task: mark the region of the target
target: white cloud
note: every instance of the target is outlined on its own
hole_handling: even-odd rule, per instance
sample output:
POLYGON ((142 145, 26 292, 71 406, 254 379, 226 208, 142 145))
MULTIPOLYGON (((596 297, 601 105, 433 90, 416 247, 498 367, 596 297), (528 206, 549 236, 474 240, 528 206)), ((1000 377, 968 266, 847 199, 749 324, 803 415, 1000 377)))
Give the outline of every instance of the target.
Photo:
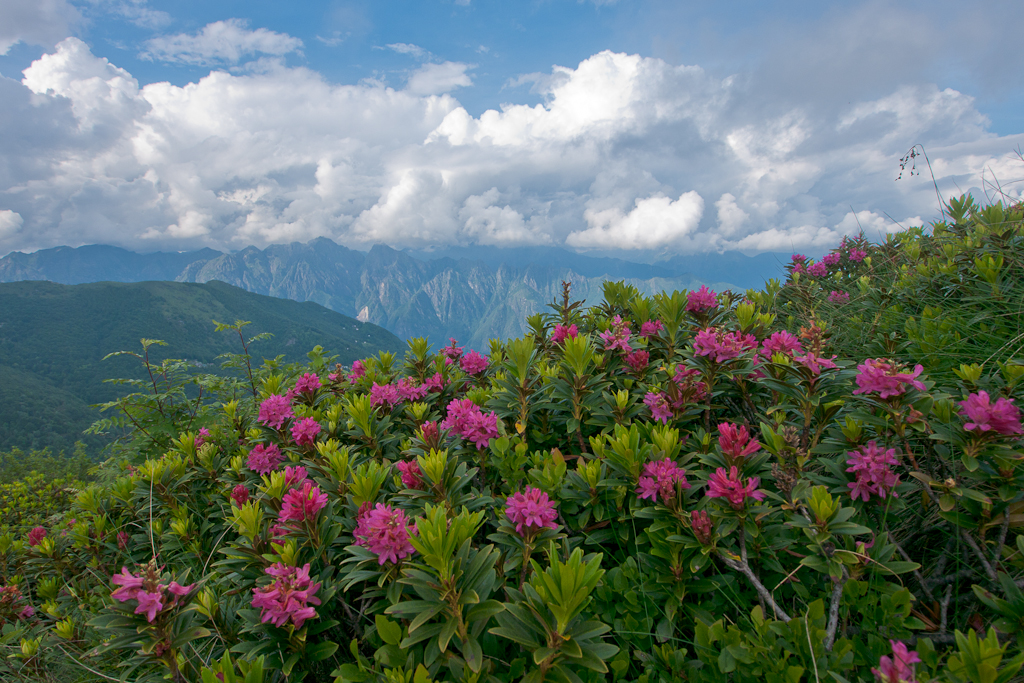
POLYGON ((19 213, 9 210, 0 210, 0 238, 8 237, 22 228, 23 220, 19 213))
MULTIPOLYGON (((719 79, 697 66, 674 66, 658 59, 602 51, 578 64, 529 77, 542 102, 534 106, 512 103, 473 117, 447 91, 472 84, 464 63, 423 64, 402 91, 371 81, 346 86, 328 82, 315 72, 270 60, 244 72, 214 71, 194 84, 138 83, 130 73, 91 53, 86 44, 72 37, 32 64, 21 83, 0 77, 0 120, 5 121, 0 157, 0 206, 23 219, 20 228, 0 234, 0 251, 105 242, 145 249, 236 248, 324 236, 361 248, 380 241, 394 246, 547 244, 586 249, 631 249, 636 254, 738 249, 753 250, 826 249, 865 224, 883 232, 894 229, 886 214, 908 221, 926 221, 940 213, 928 173, 895 182, 898 160, 914 142, 925 144, 943 197, 998 180, 1008 193, 1020 195, 1024 166, 1012 152, 1024 136, 994 136, 969 96, 920 82, 865 96, 849 92, 849 104, 825 112, 808 100, 783 98, 767 108, 749 74, 719 79)), ((213 48, 202 54, 234 59, 245 50, 213 48)))
POLYGON ((0 55, 7 54, 11 47, 20 42, 50 47, 68 35, 73 27, 81 21, 81 16, 78 10, 65 0, 3 0, 0 4, 0 55))
POLYGON ((235 64, 250 55, 263 54, 279 56, 298 51, 304 46, 301 40, 284 33, 279 33, 263 28, 248 30, 246 21, 235 18, 208 24, 196 34, 179 34, 171 36, 160 36, 146 41, 146 50, 139 55, 144 59, 200 65, 228 63, 235 64))
POLYGON ((457 88, 471 86, 472 81, 465 71, 471 66, 463 63, 449 61, 438 64, 431 63, 425 64, 413 72, 408 79, 406 90, 415 95, 435 95, 445 93, 457 88))
POLYGON ((423 59, 429 57, 430 53, 415 44, 403 43, 394 43, 386 45, 386 47, 400 54, 408 54, 418 59, 423 59))

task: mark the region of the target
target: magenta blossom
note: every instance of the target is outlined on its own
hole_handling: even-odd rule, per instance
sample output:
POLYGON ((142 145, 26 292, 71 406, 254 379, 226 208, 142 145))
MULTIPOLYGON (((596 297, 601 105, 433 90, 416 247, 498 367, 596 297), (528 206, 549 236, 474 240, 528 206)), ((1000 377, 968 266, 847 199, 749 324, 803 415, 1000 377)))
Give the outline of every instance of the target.
POLYGON ((295 392, 302 393, 312 394, 322 387, 320 379, 315 373, 305 373, 296 381, 295 388, 295 392))
POLYGON ((415 550, 409 541, 410 532, 415 533, 415 528, 406 517, 404 511, 379 503, 373 508, 360 515, 354 534, 356 545, 363 546, 378 556, 378 561, 381 566, 387 561, 395 563, 411 555, 415 550))
POLYGON ((627 364, 634 372, 639 373, 646 369, 649 363, 649 353, 644 350, 638 350, 627 354, 624 359, 627 364))
POLYGON ((1013 400, 1002 397, 998 398, 995 403, 990 403, 990 398, 987 392, 981 391, 976 393, 969 394, 968 399, 960 403, 961 409, 960 416, 970 419, 964 426, 967 431, 977 430, 981 432, 991 431, 1003 435, 1022 434, 1022 427, 1018 408, 1013 404, 1013 400))
POLYGON ((713 537, 713 525, 711 519, 706 511, 693 511, 690 515, 691 528, 697 541, 703 545, 709 545, 713 537))
POLYGON ((791 257, 791 261, 794 263, 798 263, 803 264, 806 260, 806 256, 799 254, 793 254, 791 257))
POLYGON ((822 262, 826 265, 830 267, 834 266, 839 264, 841 256, 838 252, 831 252, 822 258, 822 262))
POLYGON ((429 387, 425 384, 416 387, 410 378, 402 378, 395 386, 401 400, 410 401, 415 401, 424 397, 428 393, 429 387))
POLYGON ((908 651, 906 644, 895 640, 890 640, 892 651, 892 658, 884 655, 880 657, 878 668, 872 668, 871 671, 874 675, 877 683, 915 683, 915 671, 913 665, 922 661, 916 651, 908 651))
POLYGON ((556 529, 557 510, 555 502, 550 500, 546 493, 535 487, 527 487, 524 492, 514 494, 508 497, 506 501, 505 515, 516 528, 516 532, 525 538, 535 534, 544 528, 556 529))
POLYGON ((389 410, 402 401, 402 398, 398 389, 395 385, 391 384, 380 385, 374 382, 371 388, 370 397, 372 406, 384 406, 389 410))
POLYGON ((685 470, 681 468, 673 461, 668 458, 645 463, 644 472, 639 478, 636 492, 640 500, 647 499, 657 501, 659 494, 662 502, 667 504, 676 498, 677 487, 684 490, 692 488, 685 478, 685 470))
POLYGON ((604 332, 599 333, 598 336, 602 341, 606 351, 620 350, 624 353, 629 353, 632 349, 629 340, 632 333, 629 326, 628 321, 624 321, 618 315, 613 318, 610 328, 604 332))
POLYGON ((120 587, 111 592, 111 597, 119 602, 138 601, 134 613, 146 616, 148 622, 152 623, 159 612, 168 606, 177 605, 179 598, 183 597, 193 590, 196 584, 182 586, 172 581, 169 587, 158 583, 159 578, 155 560, 153 560, 145 568, 141 576, 133 574, 126 567, 122 567, 122 572, 111 577, 112 584, 120 587), (169 597, 164 592, 172 593, 169 597))
POLYGON ((211 435, 207 428, 201 428, 197 434, 194 439, 194 447, 197 449, 201 448, 206 442, 206 441, 211 435))
POLYGON ((733 509, 742 510, 747 499, 761 501, 766 497, 766 492, 757 488, 760 482, 759 477, 752 477, 744 484, 737 467, 733 465, 728 472, 723 468, 719 468, 709 477, 707 495, 713 498, 725 498, 733 509))
POLYGON ((287 566, 278 562, 264 571, 275 579, 271 584, 253 589, 252 606, 262 610, 261 619, 263 623, 270 623, 277 627, 284 627, 290 620, 295 629, 301 629, 305 621, 316 617, 316 611, 311 605, 320 605, 320 600, 315 595, 322 583, 312 583, 309 573, 310 564, 306 564, 301 568, 287 566))
POLYGON ((665 327, 660 319, 654 319, 656 320, 644 322, 641 326, 640 335, 646 337, 657 336, 665 327))
POLYGON ((556 344, 561 344, 567 338, 571 338, 575 339, 578 335, 578 327, 574 324, 567 326, 560 324, 556 324, 551 336, 551 341, 556 344))
POLYGON ((731 423, 722 423, 718 425, 720 449, 730 463, 743 458, 760 450, 761 446, 760 442, 752 438, 745 425, 737 426, 731 423))
POLYGON ((307 417, 297 421, 293 425, 291 429, 292 436, 296 443, 301 446, 313 446, 317 437, 321 430, 321 425, 315 419, 307 417))
POLYGON ((294 416, 289 398, 285 396, 277 395, 272 395, 261 403, 259 410, 258 421, 274 429, 281 429, 286 421, 294 416))
POLYGON ((111 577, 112 584, 120 586, 111 593, 112 598, 121 602, 136 599, 138 592, 142 590, 144 582, 143 578, 135 575, 126 568, 128 567, 122 567, 122 572, 111 577))
POLYGON ((741 331, 726 332, 714 327, 699 331, 696 335, 693 344, 695 355, 712 357, 719 364, 739 357, 744 351, 757 348, 757 339, 751 334, 744 335, 741 331))
POLYGON ((441 373, 437 372, 423 383, 422 387, 426 389, 428 392, 435 393, 440 393, 444 388, 445 384, 441 373))
POLYGON ((416 459, 408 461, 399 461, 394 464, 399 471, 402 483, 407 489, 423 489, 422 472, 416 459))
POLYGON ((658 392, 647 392, 644 399, 644 404, 650 409, 655 420, 661 421, 663 424, 667 424, 669 420, 673 418, 674 414, 665 396, 658 392))
POLYGON ((230 498, 239 508, 247 502, 248 502, 250 496, 248 488, 242 483, 236 485, 233 489, 230 498))
POLYGON ((470 352, 463 357, 460 362, 460 366, 465 373, 473 375, 477 375, 484 372, 488 367, 489 363, 486 358, 474 350, 470 350, 470 352))
POLYGON ((450 430, 464 439, 473 442, 479 450, 490 445, 490 440, 498 437, 497 416, 494 412, 485 413, 469 399, 455 399, 449 403, 447 410, 447 416, 441 424, 442 428, 450 430))
POLYGON ((130 535, 124 531, 119 531, 116 536, 117 543, 119 550, 126 550, 130 539, 130 535))
POLYGON ((867 257, 867 253, 868 252, 854 248, 849 251, 849 257, 852 261, 859 262, 863 261, 867 257))
POLYGON ((899 477, 890 468, 898 464, 895 455, 895 449, 883 450, 874 440, 856 451, 848 452, 847 464, 851 465, 845 471, 855 473, 855 482, 846 484, 851 492, 851 496, 855 501, 859 498, 866 502, 874 495, 883 499, 889 495, 899 497, 893 489, 899 482, 899 477))
POLYGON ((799 338, 787 331, 783 330, 774 333, 762 342, 761 355, 769 358, 775 353, 780 353, 791 356, 796 353, 802 353, 803 349, 799 338))
POLYGON ((852 394, 873 393, 878 393, 880 398, 884 399, 901 395, 905 392, 907 385, 923 391, 926 386, 916 378, 923 372, 923 366, 919 364, 915 366, 913 373, 901 372, 897 366, 892 361, 881 359, 867 359, 864 363, 858 366, 859 373, 855 379, 859 389, 854 390, 852 394))
POLYGON ((271 443, 266 445, 258 444, 252 448, 248 457, 247 462, 249 469, 261 475, 265 475, 277 469, 284 459, 284 456, 276 444, 271 443))
POLYGON ((305 467, 299 465, 295 466, 285 466, 285 486, 292 487, 306 481, 308 474, 305 467))
POLYGON ((844 305, 850 302, 850 296, 847 292, 832 290, 828 297, 828 301, 836 305, 844 305))
POLYGON ((450 364, 459 360, 462 356, 464 347, 458 347, 457 342, 454 338, 450 338, 450 345, 441 350, 441 353, 446 356, 446 364, 450 364))
POLYGON ((807 273, 815 277, 825 277, 828 273, 828 269, 825 263, 819 261, 807 267, 807 273))
POLYGON ((364 376, 366 371, 363 362, 358 360, 352 364, 351 372, 347 378, 349 382, 354 383, 356 382, 364 376))
POLYGON ((833 355, 831 359, 816 356, 813 352, 809 352, 802 356, 795 356, 794 360, 807 368, 811 370, 812 374, 816 376, 820 374, 823 369, 837 369, 838 366, 833 362, 837 356, 833 355))
POLYGON ((309 481, 305 481, 300 489, 293 489, 284 495, 282 508, 278 518, 280 522, 292 521, 301 522, 314 519, 319 511, 327 505, 328 495, 315 486, 309 481))
POLYGON ((696 291, 690 291, 687 295, 687 303, 685 310, 692 313, 702 313, 718 307, 717 294, 713 291, 708 289, 706 285, 702 285, 700 289, 696 291))
POLYGON ((35 526, 28 534, 28 539, 29 545, 33 547, 37 546, 41 543, 42 539, 46 537, 47 533, 46 529, 40 526, 35 526))

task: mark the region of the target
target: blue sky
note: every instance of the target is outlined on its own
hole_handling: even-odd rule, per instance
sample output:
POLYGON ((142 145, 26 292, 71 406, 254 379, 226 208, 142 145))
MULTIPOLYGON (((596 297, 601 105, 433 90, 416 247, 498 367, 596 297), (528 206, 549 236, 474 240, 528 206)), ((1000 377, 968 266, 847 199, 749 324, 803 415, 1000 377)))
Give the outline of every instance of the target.
POLYGON ((325 236, 357 248, 381 241, 397 246, 547 244, 645 259, 672 252, 822 250, 862 227, 875 235, 932 220, 938 214, 931 182, 915 176, 895 183, 899 157, 915 143, 927 146, 943 194, 992 191, 994 181, 1015 199, 1024 167, 1014 150, 1024 143, 1024 57, 1016 46, 1024 21, 1015 2, 702 2, 545 0, 533 2, 147 2, 143 0, 6 0, 0 14, 0 230, 0 252, 103 241, 141 250, 212 247, 224 249, 325 236))

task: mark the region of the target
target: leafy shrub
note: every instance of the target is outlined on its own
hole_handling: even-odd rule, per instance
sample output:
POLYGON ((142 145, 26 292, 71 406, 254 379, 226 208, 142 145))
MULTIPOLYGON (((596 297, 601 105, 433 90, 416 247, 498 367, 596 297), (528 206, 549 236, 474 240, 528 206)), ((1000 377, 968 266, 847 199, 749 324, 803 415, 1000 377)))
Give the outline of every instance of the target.
POLYGON ((1019 212, 1007 211, 997 232, 979 208, 961 224, 954 204, 954 226, 936 226, 932 237, 909 231, 878 247, 857 239, 817 263, 797 260, 790 281, 745 296, 702 291, 645 297, 622 283, 608 283, 602 304, 586 310, 566 292, 550 313, 530 318, 531 336, 491 345, 489 357, 466 354, 454 341, 434 354, 427 340, 411 339, 404 359, 386 351, 342 369, 315 348, 306 368, 235 363, 244 373, 236 383, 181 377, 120 405, 121 412, 158 424, 164 441, 136 433, 98 481, 81 490, 68 512, 73 528, 0 542, 4 586, 17 588, 19 613, 3 612, 8 676, 46 678, 57 658, 124 680, 364 681, 731 681, 1010 680, 1024 664, 1024 540, 1017 342, 982 336, 947 352, 911 335, 928 298, 962 287, 942 304, 961 323, 987 306, 1002 335, 1021 325, 1006 302, 985 303, 964 293, 982 286, 956 269, 966 269, 1003 294, 1019 286, 990 269, 1019 267, 1024 245, 1019 212), (945 263, 947 238, 978 252, 945 263), (174 394, 181 410, 161 413, 154 404, 174 394), (188 381, 208 389, 203 397, 176 392, 188 381))

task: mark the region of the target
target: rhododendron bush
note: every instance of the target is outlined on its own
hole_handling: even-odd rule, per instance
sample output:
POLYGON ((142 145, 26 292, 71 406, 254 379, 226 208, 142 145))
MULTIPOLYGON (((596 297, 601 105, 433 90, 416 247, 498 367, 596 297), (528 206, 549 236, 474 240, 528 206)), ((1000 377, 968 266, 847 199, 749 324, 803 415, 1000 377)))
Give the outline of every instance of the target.
MULTIPOLYGON (((869 325, 864 300, 909 272, 884 255, 959 239, 964 257, 939 267, 984 272, 984 249, 1001 256, 999 288, 1021 274, 1024 244, 1019 215, 1000 229, 972 220, 935 228, 936 237, 905 233, 880 246, 854 239, 818 260, 795 255, 789 280, 746 295, 702 289, 645 297, 624 283, 607 283, 603 303, 586 309, 569 291, 529 322, 531 334, 476 350, 412 339, 404 358, 384 352, 340 368, 317 347, 304 368, 229 359, 242 372, 237 381, 196 377, 205 393, 181 389, 171 423, 177 436, 163 453, 146 454, 151 440, 132 434, 63 516, 0 535, 0 620, 8 653, 0 673, 34 681, 62 675, 130 680, 255 681, 640 681, 1009 681, 1024 664, 1024 478, 1020 405, 1023 398, 1019 337, 997 359, 965 353, 956 363, 909 355, 907 336, 894 333, 893 311, 876 306, 881 338, 853 349, 864 330, 846 331, 836 308, 851 306, 869 325)), ((162 414, 138 394, 140 430, 162 414)), ((1020 301, 994 303, 1010 326, 1020 301)))

